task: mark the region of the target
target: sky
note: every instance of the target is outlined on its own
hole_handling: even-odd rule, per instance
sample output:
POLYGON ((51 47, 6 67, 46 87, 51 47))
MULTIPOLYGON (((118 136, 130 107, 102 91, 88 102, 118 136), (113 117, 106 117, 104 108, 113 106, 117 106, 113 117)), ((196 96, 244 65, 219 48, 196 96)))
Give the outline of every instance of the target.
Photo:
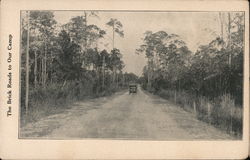
MULTIPOLYGON (((125 65, 124 71, 134 73, 139 76, 142 74, 143 67, 146 65, 146 59, 144 54, 135 54, 135 50, 143 43, 142 39, 146 31, 151 31, 156 32, 161 30, 165 31, 169 34, 175 34, 180 35, 181 39, 185 41, 188 47, 192 52, 196 51, 199 45, 207 44, 214 38, 219 35, 220 31, 220 26, 218 12, 128 12, 124 12, 98 11, 98 17, 88 17, 88 24, 95 24, 102 29, 106 31, 107 35, 104 39, 100 40, 100 44, 99 45, 100 49, 105 49, 110 50, 112 46, 112 30, 105 24, 112 18, 116 18, 122 23, 124 32, 124 38, 122 38, 117 35, 115 37, 115 47, 121 51, 125 65), (105 47, 108 42, 110 45, 105 47)), ((72 17, 77 16, 83 16, 85 12, 81 11, 54 11, 55 18, 59 25, 69 22, 72 17)))

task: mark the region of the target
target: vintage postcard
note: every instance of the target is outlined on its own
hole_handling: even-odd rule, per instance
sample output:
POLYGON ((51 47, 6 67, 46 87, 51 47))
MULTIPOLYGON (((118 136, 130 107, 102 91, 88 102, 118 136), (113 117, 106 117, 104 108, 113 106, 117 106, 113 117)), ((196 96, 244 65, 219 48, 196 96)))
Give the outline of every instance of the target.
POLYGON ((71 1, 61 0, 44 1, 32 0, 2 0, 1 5, 1 65, 0 69, 1 77, 1 83, 0 134, 1 138, 0 151, 0 158, 5 159, 188 159, 241 159, 248 157, 249 137, 249 10, 247 1, 181 1, 155 1, 103 0, 84 1, 75 0, 71 1))

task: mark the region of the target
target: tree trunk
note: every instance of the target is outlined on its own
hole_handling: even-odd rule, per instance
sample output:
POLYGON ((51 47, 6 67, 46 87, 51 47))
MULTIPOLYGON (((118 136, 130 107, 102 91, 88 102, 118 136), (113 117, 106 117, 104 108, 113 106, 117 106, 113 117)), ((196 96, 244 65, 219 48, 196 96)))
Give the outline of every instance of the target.
POLYGON ((47 47, 45 42, 45 51, 44 64, 44 88, 46 86, 47 76, 47 47))
POLYGON ((174 97, 175 105, 177 102, 177 92, 175 87, 175 89, 174 97))
POLYGON ((28 108, 29 103, 28 105, 29 99, 29 11, 27 11, 28 22, 27 29, 27 44, 26 48, 27 46, 26 51, 26 88, 25 99, 26 115, 28 114, 28 110, 29 106, 28 108))
POLYGON ((84 52, 86 55, 87 52, 87 34, 86 36, 87 28, 87 13, 85 10, 84 12, 85 26, 84 33, 85 31, 84 44, 81 45, 82 49, 81 47, 82 51, 81 58, 82 64, 82 68, 86 68, 85 67, 87 68, 87 65, 85 64, 87 60, 86 61, 86 56, 85 57, 84 52))
POLYGON ((113 84, 115 84, 116 74, 116 67, 114 67, 113 72, 113 84))
POLYGON ((223 37, 224 35, 223 31, 224 32, 223 19, 222 14, 223 13, 219 12, 219 17, 220 21, 221 25, 220 23, 221 27, 221 36, 222 40, 225 38, 223 37))
POLYGON ((63 89, 67 82, 67 80, 64 80, 64 82, 61 88, 62 89, 63 89))
POLYGON ((180 91, 181 80, 179 78, 178 83, 178 91, 180 91))
POLYGON ((35 50, 35 58, 34 71, 34 83, 36 89, 37 87, 37 50, 35 50))
POLYGON ((85 25, 85 38, 84 36, 85 40, 85 50, 87 50, 88 43, 87 40, 88 40, 87 37, 87 33, 86 35, 87 31, 87 18, 88 16, 86 11, 84 11, 85 25))
POLYGON ((37 83, 42 84, 42 80, 43 82, 42 78, 42 74, 43 66, 42 57, 40 58, 39 69, 38 73, 39 75, 39 82, 37 83))
POLYGON ((123 72, 122 74, 122 85, 124 88, 125 84, 125 77, 123 72))
POLYGON ((119 85, 119 74, 120 73, 116 74, 116 87, 118 88, 119 87, 118 83, 119 85))
POLYGON ((231 29, 230 31, 231 27, 231 21, 230 14, 228 11, 228 48, 229 56, 228 63, 230 68, 231 66, 231 48, 230 50, 231 44, 231 29))
MULTIPOLYGON (((233 134, 233 118, 232 120, 233 116, 233 107, 231 105, 230 110, 230 133, 233 134)), ((231 100, 231 97, 230 98, 231 100)))
POLYGON ((193 109, 195 116, 197 114, 196 103, 197 102, 193 101, 193 109))
POLYGON ((148 68, 148 87, 150 90, 151 86, 151 76, 150 78, 151 74, 150 68, 148 68))
POLYGON ((150 59, 148 62, 148 88, 151 89, 151 85, 152 71, 152 63, 150 59))
POLYGON ((103 56, 103 60, 102 71, 102 87, 104 90, 105 77, 105 56, 103 56))
POLYGON ((44 56, 42 56, 41 59, 41 83, 43 87, 44 84, 44 56))
POLYGON ((113 51, 114 49, 114 42, 115 44, 114 40, 115 42, 114 30, 114 24, 113 27, 113 51))
POLYGON ((96 90, 96 94, 97 96, 99 92, 100 80, 99 67, 95 66, 95 69, 94 69, 97 75, 97 85, 96 90))

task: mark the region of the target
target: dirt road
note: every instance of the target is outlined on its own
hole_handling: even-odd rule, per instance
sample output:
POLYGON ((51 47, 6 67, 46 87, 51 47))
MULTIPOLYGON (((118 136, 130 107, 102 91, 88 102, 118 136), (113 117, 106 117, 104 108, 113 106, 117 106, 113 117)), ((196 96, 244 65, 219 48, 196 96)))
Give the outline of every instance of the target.
POLYGON ((21 128, 20 136, 23 137, 66 139, 94 138, 117 139, 129 139, 152 140, 202 140, 234 139, 232 137, 209 125, 196 119, 192 113, 187 112, 166 100, 154 95, 145 92, 139 89, 138 93, 130 95, 126 92, 120 92, 110 97, 104 97, 85 101, 76 103, 72 108, 65 111, 65 112, 47 117, 35 123, 31 123, 21 128))

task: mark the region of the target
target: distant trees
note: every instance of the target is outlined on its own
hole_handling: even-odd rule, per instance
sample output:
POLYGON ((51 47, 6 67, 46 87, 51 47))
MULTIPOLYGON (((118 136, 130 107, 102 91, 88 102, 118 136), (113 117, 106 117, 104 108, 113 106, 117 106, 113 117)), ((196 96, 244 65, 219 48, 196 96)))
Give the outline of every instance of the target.
POLYGON ((164 31, 159 31, 154 33, 148 30, 145 34, 144 42, 137 51, 139 53, 145 53, 148 60, 147 66, 144 70, 144 73, 147 77, 147 84, 150 89, 153 85, 159 85, 156 83, 151 83, 158 79, 164 79, 168 81, 170 86, 174 85, 176 87, 175 82, 180 80, 182 73, 188 65, 188 59, 191 53, 185 44, 185 42, 180 39, 178 35, 172 34, 168 34, 164 31))
MULTIPOLYGON (((27 59, 22 61, 22 71, 26 78, 25 83, 26 81, 26 99, 28 99, 28 94, 29 84, 31 81, 36 89, 40 83, 45 88, 47 81, 48 77, 51 72, 50 68, 49 68, 53 58, 51 51, 55 48, 53 47, 54 37, 54 31, 56 23, 53 13, 48 11, 43 12, 39 11, 34 11, 32 12, 28 11, 27 13, 23 11, 22 25, 21 29, 22 40, 21 44, 22 48, 21 50, 22 54, 22 59, 27 59), (26 51, 26 54, 23 53, 26 51), (23 66, 26 65, 26 67, 23 66)), ((26 108, 28 106, 28 102, 26 102, 26 108)))
POLYGON ((115 47, 115 33, 119 35, 121 37, 125 36, 124 35, 124 33, 122 29, 123 25, 122 24, 119 20, 111 18, 109 22, 107 22, 107 25, 111 27, 112 27, 113 39, 112 38, 113 42, 113 50, 115 47))
MULTIPOLYGON (((34 40, 32 40, 34 48, 31 48, 35 56, 37 58, 37 49, 41 50, 40 55, 38 61, 40 61, 41 66, 40 68, 40 72, 38 70, 38 73, 40 73, 40 82, 41 82, 44 88, 46 84, 49 74, 51 74, 50 65, 52 61, 53 57, 52 53, 51 53, 53 49, 54 36, 54 31, 56 23, 55 19, 54 21, 54 16, 52 12, 45 12, 35 11, 30 13, 30 14, 31 34, 33 31, 33 36, 34 40)), ((36 59, 35 57, 35 60, 36 64, 38 64, 36 59)), ((36 76, 35 79, 37 78, 36 76)))
POLYGON ((52 53, 51 53, 54 49, 54 39, 55 41, 54 32, 56 22, 53 17, 54 17, 52 13, 53 12, 46 12, 34 11, 29 13, 29 18, 27 19, 23 19, 23 21, 22 40, 23 38, 22 44, 23 50, 27 49, 26 45, 29 45, 30 67, 30 71, 34 73, 30 77, 34 82, 35 87, 37 87, 39 83, 40 84, 44 87, 45 87, 49 75, 50 77, 51 75, 50 65, 54 58, 52 53), (27 38, 28 33, 29 35, 29 44, 24 39, 28 39, 27 38), (27 27, 28 19, 29 21, 30 25, 29 26, 29 31, 27 27))
POLYGON ((145 67, 143 72, 148 88, 159 90, 162 87, 178 90, 186 90, 192 93, 197 93, 195 94, 211 97, 217 97, 222 94, 229 93, 235 97, 239 103, 242 103, 242 85, 243 49, 244 45, 243 40, 244 26, 243 13, 223 13, 224 17, 223 22, 221 13, 219 16, 222 24, 221 29, 221 35, 213 40, 207 45, 201 45, 195 53, 191 53, 184 41, 180 39, 178 35, 173 34, 169 34, 164 31, 153 32, 149 31, 145 32, 144 42, 137 51, 139 53, 144 53, 148 60, 147 66, 145 67), (221 37, 227 33, 227 37, 223 37, 221 37), (225 18, 227 15, 227 24, 225 18))
MULTIPOLYGON (((80 75, 78 72, 81 70, 81 61, 79 61, 81 53, 81 50, 80 45, 79 45, 72 40, 71 39, 69 33, 68 33, 64 30, 63 30, 59 33, 57 42, 58 44, 58 48, 59 50, 58 55, 55 60, 54 62, 54 66, 56 69, 55 73, 57 74, 56 76, 61 78, 64 80, 72 80, 79 79, 80 75)), ((60 81, 58 78, 57 81, 59 80, 60 81)))
MULTIPOLYGON (((118 80, 119 79, 115 77, 118 75, 116 74, 117 70, 121 70, 123 68, 123 64, 121 62, 120 64, 121 55, 119 50, 115 48, 115 34, 117 34, 121 37, 124 37, 124 33, 122 29, 123 25, 122 24, 119 20, 111 18, 109 22, 105 23, 110 27, 112 27, 112 36, 113 34, 112 42, 112 46, 113 48, 111 52, 112 55, 111 56, 112 61, 113 65, 112 69, 113 73, 113 83, 115 83, 116 79, 118 80)), ((116 84, 118 84, 117 82, 116 84)))
POLYGON ((111 50, 111 54, 108 66, 110 67, 113 73, 113 84, 116 84, 117 87, 118 83, 117 71, 121 72, 121 71, 124 66, 124 64, 122 60, 121 61, 122 56, 119 49, 113 48, 115 49, 111 50))
POLYGON ((230 93, 235 98, 237 103, 242 103, 242 99, 243 63, 243 52, 244 44, 243 40, 244 34, 244 25, 243 14, 238 13, 236 14, 228 13, 228 16, 230 19, 225 27, 228 28, 226 33, 228 34, 227 38, 223 37, 218 37, 213 40, 207 45, 200 46, 199 48, 191 59, 190 73, 187 73, 195 78, 191 79, 200 79, 199 83, 197 82, 193 85, 200 88, 198 90, 200 94, 207 96, 214 97, 227 93, 230 93))
MULTIPOLYGON (((128 83, 124 80, 131 80, 131 75, 121 73, 124 66, 122 59, 122 54, 119 49, 114 47, 114 34, 124 35, 122 29, 122 25, 120 21, 111 18, 107 25, 112 27, 113 35, 113 47, 111 51, 103 50, 100 51, 98 44, 100 39, 106 36, 106 31, 94 24, 89 24, 87 18, 98 16, 96 12, 83 11, 83 16, 72 17, 68 23, 60 25, 57 24, 53 12, 47 11, 30 11, 30 15, 22 11, 22 24, 21 28, 22 38, 21 44, 22 60, 22 85, 27 87, 22 89, 22 92, 28 94, 26 95, 32 94, 32 101, 39 97, 35 94, 49 92, 49 90, 57 96, 55 97, 63 97, 63 95, 74 96, 77 98, 89 95, 97 96, 101 94, 111 93, 124 86, 128 83), (68 86, 73 90, 66 93, 64 93, 64 89, 68 86), (28 83, 25 86, 24 81, 28 83), (119 76, 124 78, 122 80, 119 76), (32 92, 28 93, 30 89, 32 92)), ((52 95, 46 98, 51 98, 55 95, 52 95)), ((25 98, 22 96, 22 103, 25 98)), ((135 79, 138 77, 132 77, 135 79)), ((28 97, 26 101, 28 102, 28 97)))
POLYGON ((226 13, 224 12, 219 14, 221 33, 206 45, 201 45, 195 53, 191 53, 183 40, 177 35, 173 34, 169 34, 164 31, 159 31, 154 33, 151 31, 147 31, 144 36, 143 43, 137 50, 137 53, 141 53, 145 54, 148 60, 147 64, 143 70, 143 76, 139 79, 144 88, 161 96, 165 97, 174 101, 187 110, 193 110, 199 118, 204 120, 226 130, 230 133, 240 135, 242 132, 242 126, 243 72, 244 38, 244 14, 239 12, 235 13, 226 13))

